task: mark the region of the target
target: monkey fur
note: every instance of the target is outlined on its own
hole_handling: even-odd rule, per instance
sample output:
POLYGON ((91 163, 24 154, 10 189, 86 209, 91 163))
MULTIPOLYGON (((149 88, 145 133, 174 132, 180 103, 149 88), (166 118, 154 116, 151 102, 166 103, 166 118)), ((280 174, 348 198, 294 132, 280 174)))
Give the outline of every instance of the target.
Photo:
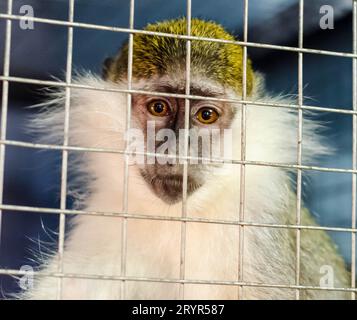
MULTIPOLYGON (((130 280, 122 281, 122 223, 124 180, 124 156, 119 153, 74 152, 70 154, 69 170, 77 175, 76 182, 85 193, 76 199, 75 209, 104 213, 107 216, 79 214, 72 218, 72 225, 66 236, 63 259, 63 273, 81 276, 62 279, 62 299, 179 299, 182 288, 180 280, 182 194, 178 191, 183 185, 179 177, 169 183, 171 169, 182 175, 182 165, 166 168, 155 165, 155 175, 150 168, 136 165, 129 165, 128 214, 153 217, 166 216, 172 220, 132 218, 126 220, 127 237, 125 275, 130 280), (175 185, 177 195, 166 196, 175 185), (170 279, 170 281, 145 281, 145 279, 170 279), (158 176, 161 172, 167 175, 160 180, 158 176), (93 278, 100 273, 105 279, 93 278), (154 180, 158 182, 155 188, 150 183, 154 180), (115 277, 111 281, 104 277, 115 277)), ((296 299, 296 228, 269 227, 269 224, 296 225, 297 200, 294 189, 295 169, 270 166, 245 165, 244 221, 249 223, 240 228, 238 224, 230 224, 223 221, 239 222, 241 165, 236 163, 225 163, 220 165, 188 168, 190 177, 200 183, 188 190, 187 217, 197 220, 186 223, 186 242, 183 291, 185 299, 296 299), (222 221, 218 223, 198 222, 199 219, 222 221), (239 247, 240 231, 242 236, 244 245, 239 247), (240 289, 238 279, 246 284, 240 289), (242 249, 243 261, 238 260, 242 249), (196 280, 208 281, 213 283, 200 283, 196 280)), ((71 89, 69 144, 73 146, 125 150, 124 140, 127 100, 127 93, 114 92, 118 89, 127 89, 128 44, 124 44, 117 56, 106 60, 102 77, 87 73, 78 75, 72 83, 109 90, 105 91, 76 88, 71 89)), ((265 161, 270 163, 295 164, 297 156, 298 113, 293 110, 263 106, 258 102, 275 103, 294 103, 294 99, 284 96, 271 96, 265 91, 263 77, 255 72, 249 59, 247 65, 247 99, 256 102, 246 106, 246 160, 251 161, 265 161)), ((186 40, 135 33, 133 45, 133 89, 170 92, 185 93, 186 40)), ((192 92, 209 93, 219 98, 242 99, 243 55, 242 47, 236 44, 193 40, 191 52, 191 80, 192 92)), ((351 278, 337 249, 325 231, 311 228, 300 231, 300 264, 299 285, 311 288, 299 290, 300 299, 348 299, 351 293, 320 288, 321 268, 327 265, 333 269, 333 285, 336 289, 349 287, 351 278)), ((43 137, 41 142, 62 144, 65 95, 65 90, 54 92, 31 123, 43 137)), ((330 148, 318 133, 322 125, 304 116, 303 125, 303 164, 312 163, 316 158, 330 153, 330 148)), ((241 160, 241 104, 222 102, 220 106, 229 115, 223 125, 233 130, 233 159, 241 160)), ((59 278, 40 276, 35 279, 34 288, 23 292, 19 298, 34 299, 57 299, 59 278)), ((235 38, 216 23, 192 19, 192 36, 230 40, 235 38)), ((186 35, 186 19, 177 19, 148 25, 147 31, 186 35)), ((58 272, 58 253, 42 257, 42 270, 45 274, 58 272)), ((137 119, 147 115, 135 107, 144 97, 132 95, 131 127, 143 128, 137 119)), ((314 227, 316 223, 302 203, 300 224, 314 227)), ((182 100, 176 104, 182 109, 182 100)), ((69 192, 76 194, 74 186, 69 192)))

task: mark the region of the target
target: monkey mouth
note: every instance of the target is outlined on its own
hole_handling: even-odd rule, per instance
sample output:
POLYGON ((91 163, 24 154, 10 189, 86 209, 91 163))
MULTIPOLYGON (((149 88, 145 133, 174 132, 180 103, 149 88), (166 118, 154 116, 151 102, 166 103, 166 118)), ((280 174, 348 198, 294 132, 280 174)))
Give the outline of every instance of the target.
MULTIPOLYGON (((150 177, 150 175, 142 173, 143 177, 150 186, 154 193, 160 198, 167 203, 172 204, 176 203, 182 199, 183 191, 183 175, 164 175, 166 176, 155 175, 150 177)), ((187 196, 189 196, 202 186, 202 184, 192 177, 188 175, 187 184, 187 196)))

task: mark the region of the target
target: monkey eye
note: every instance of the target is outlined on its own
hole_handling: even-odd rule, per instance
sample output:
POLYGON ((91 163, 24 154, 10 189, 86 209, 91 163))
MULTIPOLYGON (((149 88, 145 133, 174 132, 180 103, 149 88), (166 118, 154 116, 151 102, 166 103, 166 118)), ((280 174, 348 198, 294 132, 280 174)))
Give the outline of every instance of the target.
POLYGON ((155 101, 151 101, 147 106, 148 111, 153 115, 159 117, 163 117, 168 115, 170 110, 169 106, 167 102, 163 100, 153 100, 155 101))
POLYGON ((208 107, 201 107, 203 108, 199 109, 195 116, 196 116, 196 119, 203 124, 211 124, 217 121, 219 117, 219 115, 217 111, 212 108, 208 107))

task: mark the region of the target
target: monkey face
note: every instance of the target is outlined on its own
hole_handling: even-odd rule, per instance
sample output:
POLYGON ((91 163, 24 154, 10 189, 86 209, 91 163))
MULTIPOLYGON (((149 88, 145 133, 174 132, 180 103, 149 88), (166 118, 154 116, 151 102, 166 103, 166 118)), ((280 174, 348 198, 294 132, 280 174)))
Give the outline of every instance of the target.
MULTIPOLYGON (((186 117, 189 121, 189 152, 179 152, 186 147, 185 138, 180 137, 180 130, 184 130, 185 118, 185 99, 140 95, 133 95, 132 127, 138 128, 146 137, 145 152, 162 155, 145 158, 147 163, 139 165, 141 174, 157 196, 170 204, 182 199, 183 169, 187 167, 177 158, 173 161, 161 162, 166 154, 177 156, 181 159, 186 156, 216 158, 222 158, 222 146, 217 146, 217 141, 224 141, 224 129, 230 129, 235 111, 230 104, 207 99, 190 100, 189 113, 186 117), (149 130, 149 122, 155 122, 155 129, 149 130), (171 130, 171 133, 159 133, 161 129, 171 130), (211 149, 215 149, 214 156, 211 149)), ((131 87, 142 91, 151 91, 167 93, 184 94, 186 85, 187 40, 168 37, 142 34, 134 34, 132 48, 131 87)), ((230 43, 220 43, 213 41, 192 41, 190 53, 190 94, 207 98, 224 98, 241 96, 243 79, 242 69, 244 52, 241 46, 230 43)), ((129 43, 125 43, 118 54, 114 57, 106 60, 103 70, 103 78, 114 83, 127 83, 129 60, 129 43)), ((191 158, 188 162, 188 196, 204 185, 210 176, 218 172, 212 169, 215 165, 206 161, 193 162, 191 158)), ((191 25, 191 36, 223 39, 233 42, 234 36, 227 33, 220 25, 192 18, 191 25)), ((147 25, 146 31, 183 35, 187 35, 187 22, 185 18, 147 25)), ((254 81, 254 73, 249 59, 247 59, 246 72, 247 95, 252 93, 254 81)), ((223 153, 227 153, 225 147, 223 153)))
MULTIPOLYGON (((217 162, 212 162, 211 159, 221 158, 227 150, 223 150, 225 146, 225 139, 235 113, 233 107, 226 103, 208 100, 189 100, 189 129, 185 130, 185 99, 137 94, 132 96, 132 126, 141 131, 145 137, 144 152, 151 154, 145 157, 145 162, 139 165, 141 175, 156 195, 167 203, 174 203, 182 200, 183 187, 184 161, 188 162, 187 191, 188 196, 203 185, 212 172, 213 168, 218 166, 217 162), (188 149, 185 155, 185 133, 189 136, 187 142, 188 149)), ((191 88, 192 94, 202 96, 215 97, 222 94, 194 84, 191 88)), ((160 86, 151 89, 159 91, 183 93, 183 88, 170 86, 166 84, 165 87, 160 86)))

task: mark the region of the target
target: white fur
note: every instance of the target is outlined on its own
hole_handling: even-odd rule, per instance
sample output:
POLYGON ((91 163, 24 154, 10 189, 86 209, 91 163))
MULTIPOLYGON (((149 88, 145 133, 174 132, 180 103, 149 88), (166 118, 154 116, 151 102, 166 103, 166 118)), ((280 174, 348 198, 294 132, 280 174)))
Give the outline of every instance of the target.
MULTIPOLYGON (((65 246, 63 272, 71 274, 121 276, 121 243, 122 217, 77 215, 65 246)), ((82 89, 72 89, 70 112, 70 145, 124 150, 123 136, 125 126, 126 94, 82 89)), ((127 219, 127 254, 126 275, 130 277, 180 279, 180 252, 181 222, 161 221, 127 219)), ((239 230, 238 226, 202 223, 187 223, 185 279, 198 280, 238 281, 239 230)), ((297 113, 281 108, 247 105, 247 160, 281 163, 297 163, 297 113)), ((243 280, 248 283, 294 284, 294 253, 289 246, 288 231, 269 228, 244 227, 244 261, 243 280)), ((288 170, 272 167, 247 165, 245 184, 245 221, 260 223, 293 223, 295 214, 294 204, 290 203, 292 185, 288 170)), ((87 190, 84 199, 78 199, 76 207, 90 211, 111 212, 122 212, 123 178, 123 158, 119 153, 78 153, 76 159, 70 158, 70 169, 80 173, 78 183, 87 190)), ((188 217, 238 221, 239 215, 240 193, 240 164, 226 164, 213 173, 208 182, 188 198, 188 217)), ((141 177, 136 166, 129 166, 129 213, 181 217, 181 203, 168 205, 155 196, 141 177)), ((62 298, 77 299, 120 299, 122 281, 64 278, 62 298)), ((34 126, 42 132, 46 142, 62 144, 65 92, 57 93, 34 121, 34 126)), ((125 281, 125 298, 168 299, 179 298, 180 284, 136 281, 125 281)), ((238 287, 225 285, 184 284, 185 299, 234 299, 238 298, 238 287)), ((306 164, 316 156, 327 152, 315 133, 319 125, 304 118, 303 160, 306 164)), ((45 299, 56 298, 58 278, 39 278, 36 282, 34 289, 23 294, 24 298, 45 299)), ((246 286, 243 290, 243 298, 294 298, 294 290, 253 287, 246 286)), ((75 83, 104 88, 125 88, 125 84, 111 84, 92 75, 79 76, 75 83)), ((240 160, 240 111, 233 122, 235 147, 234 158, 240 160)), ((265 94, 263 89, 256 89, 253 100, 287 103, 292 103, 291 99, 283 97, 273 98, 265 94)), ((45 262, 44 272, 57 272, 57 253, 45 262)), ((139 81, 133 85, 140 87, 139 81)))

